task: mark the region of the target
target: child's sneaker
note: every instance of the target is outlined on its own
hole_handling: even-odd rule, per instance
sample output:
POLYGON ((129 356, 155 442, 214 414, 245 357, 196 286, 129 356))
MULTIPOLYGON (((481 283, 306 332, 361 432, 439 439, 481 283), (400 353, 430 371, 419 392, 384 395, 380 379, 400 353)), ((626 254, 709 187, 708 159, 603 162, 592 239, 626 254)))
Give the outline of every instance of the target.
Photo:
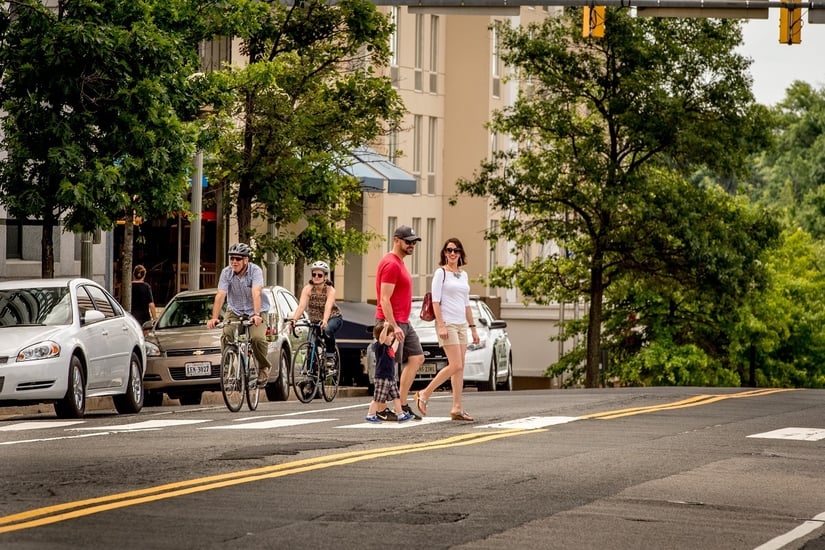
POLYGON ((398 415, 397 420, 399 423, 408 421, 414 418, 415 417, 411 414, 406 412, 402 412, 402 414, 398 415))
POLYGON ((375 415, 367 415, 365 418, 366 421, 372 423, 379 423, 382 421, 375 415))

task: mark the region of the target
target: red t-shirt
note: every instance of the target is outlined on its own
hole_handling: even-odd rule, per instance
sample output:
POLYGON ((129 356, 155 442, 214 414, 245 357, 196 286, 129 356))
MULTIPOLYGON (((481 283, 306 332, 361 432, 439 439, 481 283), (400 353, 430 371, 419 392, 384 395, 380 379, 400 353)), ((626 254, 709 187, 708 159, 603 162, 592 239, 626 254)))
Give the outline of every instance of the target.
POLYGON ((396 323, 408 323, 411 310, 412 296, 412 278, 401 258, 391 251, 382 258, 377 267, 376 288, 376 294, 378 301, 376 319, 386 320, 381 304, 381 288, 383 282, 395 285, 390 301, 396 323))

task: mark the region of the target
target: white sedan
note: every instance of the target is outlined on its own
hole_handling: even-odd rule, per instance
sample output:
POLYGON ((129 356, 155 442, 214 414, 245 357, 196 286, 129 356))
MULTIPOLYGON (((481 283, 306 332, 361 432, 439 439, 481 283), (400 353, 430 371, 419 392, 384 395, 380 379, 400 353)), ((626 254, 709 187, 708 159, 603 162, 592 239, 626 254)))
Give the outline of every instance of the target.
MULTIPOLYGON (((489 307, 478 296, 471 296, 470 300, 480 342, 477 346, 473 346, 470 332, 468 329, 468 348, 465 356, 464 385, 476 385, 480 391, 513 390, 513 373, 511 344, 506 331, 507 322, 496 319, 489 307)), ((443 349, 439 346, 434 321, 424 321, 419 318, 423 298, 413 298, 410 322, 421 342, 425 357, 425 362, 419 369, 415 379, 415 386, 423 386, 435 377, 436 373, 447 365, 447 359, 443 349)), ((370 384, 374 382, 374 356, 370 345, 367 355, 367 361, 370 384)))
POLYGON ((62 418, 80 418, 85 414, 86 400, 90 397, 111 396, 118 413, 138 413, 143 405, 144 394, 142 376, 146 363, 143 332, 138 322, 99 284, 84 278, 64 278, 8 281, 0 282, 0 405, 9 406, 53 401, 56 414, 62 418))

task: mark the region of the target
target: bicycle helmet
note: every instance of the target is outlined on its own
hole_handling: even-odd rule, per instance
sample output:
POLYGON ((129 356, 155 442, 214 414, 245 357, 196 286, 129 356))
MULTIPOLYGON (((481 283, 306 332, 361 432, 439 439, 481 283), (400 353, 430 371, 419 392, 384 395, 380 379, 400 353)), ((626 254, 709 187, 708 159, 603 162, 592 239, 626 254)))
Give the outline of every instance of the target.
POLYGON ((250 257, 251 255, 251 248, 247 244, 243 243, 236 243, 231 246, 228 251, 228 255, 237 255, 241 256, 250 257))
POLYGON ((330 270, 329 266, 326 262, 322 261, 316 261, 311 265, 311 269, 317 269, 321 270, 327 275, 328 275, 330 270))

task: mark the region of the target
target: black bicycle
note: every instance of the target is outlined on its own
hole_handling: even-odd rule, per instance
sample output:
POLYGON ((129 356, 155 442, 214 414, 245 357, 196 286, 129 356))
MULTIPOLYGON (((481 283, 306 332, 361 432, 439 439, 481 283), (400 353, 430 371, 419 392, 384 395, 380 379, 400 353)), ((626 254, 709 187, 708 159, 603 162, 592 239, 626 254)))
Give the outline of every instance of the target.
POLYGON ((310 332, 307 340, 298 347, 295 353, 291 378, 293 390, 298 400, 304 403, 309 403, 320 392, 326 402, 330 402, 335 398, 338 392, 341 371, 340 364, 340 355, 336 345, 334 352, 327 356, 322 330, 319 322, 313 322, 299 321, 293 325, 293 333, 296 337, 295 328, 299 326, 308 327, 310 332))
POLYGON ((219 329, 230 324, 236 326, 234 341, 226 345, 222 352, 220 369, 221 389, 225 404, 231 412, 239 412, 246 397, 248 409, 253 411, 257 408, 259 401, 258 375, 259 369, 253 353, 249 338, 248 327, 254 323, 244 316, 238 321, 227 321, 216 324, 219 329))

